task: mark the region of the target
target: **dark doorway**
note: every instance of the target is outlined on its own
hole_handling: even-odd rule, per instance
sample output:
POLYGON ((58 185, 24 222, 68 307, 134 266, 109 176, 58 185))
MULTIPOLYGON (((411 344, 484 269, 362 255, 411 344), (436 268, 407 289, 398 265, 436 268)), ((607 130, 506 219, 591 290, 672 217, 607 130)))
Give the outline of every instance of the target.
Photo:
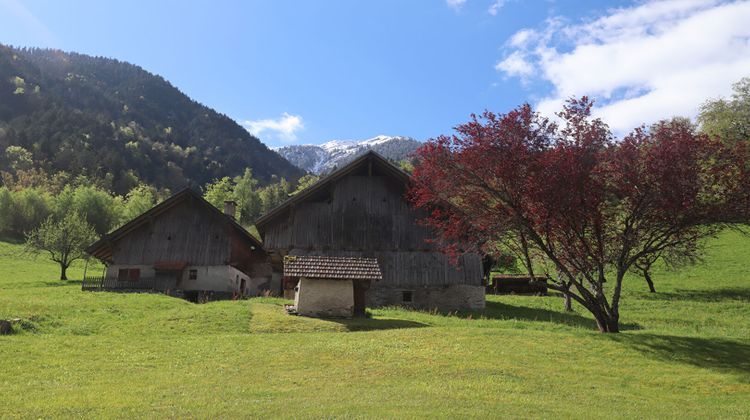
POLYGON ((369 289, 370 281, 357 281, 353 281, 354 297, 354 304, 353 315, 356 317, 362 317, 366 316, 366 290, 369 289))
POLYGON ((239 291, 240 297, 244 297, 245 293, 246 283, 246 279, 242 278, 240 284, 240 289, 239 291))
POLYGON ((405 303, 412 303, 413 301, 413 291, 402 291, 402 302, 405 303))
POLYGON ((165 290, 180 289, 182 285, 181 286, 182 274, 182 270, 164 270, 156 269, 155 272, 155 283, 154 288, 158 290, 165 290))

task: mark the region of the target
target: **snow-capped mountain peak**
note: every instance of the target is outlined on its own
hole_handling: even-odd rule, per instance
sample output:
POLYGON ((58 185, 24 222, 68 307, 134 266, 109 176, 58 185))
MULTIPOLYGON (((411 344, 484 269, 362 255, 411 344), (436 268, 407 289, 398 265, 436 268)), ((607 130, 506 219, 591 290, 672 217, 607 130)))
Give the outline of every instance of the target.
POLYGON ((333 140, 317 145, 293 145, 273 149, 293 164, 311 173, 320 174, 329 172, 336 167, 340 167, 369 150, 373 150, 388 158, 396 161, 408 158, 421 143, 409 137, 379 135, 372 138, 358 141, 354 140, 333 140))

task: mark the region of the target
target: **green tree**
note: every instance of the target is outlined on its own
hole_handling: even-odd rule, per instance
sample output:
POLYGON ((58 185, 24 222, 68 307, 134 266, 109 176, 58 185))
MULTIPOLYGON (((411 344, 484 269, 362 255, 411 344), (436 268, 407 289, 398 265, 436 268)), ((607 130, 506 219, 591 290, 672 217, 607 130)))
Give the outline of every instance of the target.
POLYGON ((61 269, 60 280, 67 280, 66 271, 72 262, 85 257, 85 247, 96 240, 97 236, 93 227, 87 223, 84 217, 76 213, 69 213, 62 219, 56 221, 53 217, 49 217, 39 226, 26 235, 26 251, 35 254, 44 253, 48 254, 50 259, 58 263, 61 269))
POLYGON ((54 198, 52 204, 52 212, 58 220, 62 218, 69 212, 75 211, 74 204, 74 197, 75 187, 69 186, 71 185, 66 185, 54 198))
POLYGON ((10 234, 16 237, 22 238, 25 233, 36 227, 50 215, 51 211, 51 197, 43 191, 37 188, 27 188, 22 190, 13 192, 13 202, 10 217, 10 234))
POLYGON ((288 198, 289 194, 290 185, 283 177, 279 182, 268 185, 260 190, 260 196, 262 204, 262 213, 265 213, 272 209, 288 198))
POLYGON ((39 225, 50 213, 50 199, 49 195, 36 188, 31 188, 18 191, 13 191, 3 186, 0 190, 0 234, 6 236, 17 238, 22 238, 24 233, 39 225))
POLYGON ((123 223, 131 220, 152 208, 157 202, 157 194, 153 187, 141 184, 130 190, 126 196, 125 199, 122 215, 122 219, 123 223))
POLYGON ((733 92, 730 99, 721 98, 707 101, 701 107, 698 122, 702 131, 707 134, 719 137, 730 143, 750 140, 750 77, 746 77, 733 84, 733 92))
POLYGON ((83 215, 87 221, 95 230, 97 234, 101 235, 107 232, 118 224, 121 218, 123 203, 121 197, 115 196, 107 192, 92 186, 81 185, 77 187, 73 194, 73 206, 67 213, 74 212, 83 215))
POLYGON ((297 188, 289 194, 291 195, 295 195, 311 186, 317 182, 320 178, 319 176, 312 174, 306 174, 299 179, 297 183, 297 188))
POLYGON ((412 161, 408 159, 404 159, 397 162, 399 168, 406 172, 410 174, 412 173, 414 169, 414 165, 412 161))
POLYGON ((28 170, 32 168, 33 164, 32 154, 23 147, 14 145, 12 145, 7 147, 5 151, 7 159, 11 168, 15 171, 22 170, 28 170))
POLYGON ((0 235, 8 235, 11 233, 13 205, 13 196, 11 192, 4 186, 0 188, 0 235))
POLYGON ((204 198, 218 209, 223 210, 224 201, 234 200, 234 192, 233 194, 234 186, 232 180, 228 177, 224 177, 214 181, 214 182, 207 184, 205 189, 204 198))
POLYGON ((248 225, 253 223, 261 214, 262 204, 258 188, 258 181, 253 176, 251 168, 246 168, 242 176, 235 178, 235 184, 233 194, 238 204, 239 210, 239 219, 241 223, 248 225))
POLYGON ((281 192, 281 196, 283 197, 282 201, 286 199, 292 193, 293 189, 293 188, 292 184, 287 181, 286 178, 282 177, 279 183, 279 185, 281 192))

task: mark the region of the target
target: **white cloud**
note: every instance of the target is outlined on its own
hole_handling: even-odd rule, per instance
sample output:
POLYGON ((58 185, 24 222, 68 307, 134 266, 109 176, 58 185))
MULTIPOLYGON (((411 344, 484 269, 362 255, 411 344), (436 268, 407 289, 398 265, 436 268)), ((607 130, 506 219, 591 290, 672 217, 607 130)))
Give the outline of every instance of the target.
POLYGON ((533 39, 536 34, 535 30, 528 29, 524 29, 515 33, 510 39, 508 43, 512 47, 520 48, 525 47, 530 40, 533 39))
POLYGON ((596 115, 601 117, 620 135, 639 125, 676 115, 694 117, 697 113, 699 105, 707 99, 730 94, 733 82, 750 73, 750 1, 721 2, 712 0, 649 1, 633 7, 610 10, 606 15, 585 23, 571 24, 561 18, 549 19, 542 30, 525 29, 518 32, 506 42, 507 52, 494 68, 506 75, 526 81, 534 75, 553 86, 551 93, 537 104, 538 111, 550 115, 560 109, 564 100, 571 96, 590 95, 597 99, 596 115))
POLYGON ((528 61, 524 55, 518 51, 514 51, 503 60, 498 62, 495 66, 495 69, 504 73, 508 76, 517 77, 521 78, 523 82, 534 73, 534 65, 528 61))
POLYGON ((506 2, 506 0, 495 0, 491 5, 487 11, 490 15, 495 16, 497 15, 500 10, 501 9, 502 9, 506 2))
POLYGON ((445 0, 446 4, 451 8, 452 8, 457 11, 463 7, 467 0, 445 0))
POLYGON ((252 134, 260 138, 263 133, 268 133, 273 138, 286 142, 294 142, 297 138, 295 133, 305 128, 301 115, 292 115, 285 112, 277 119, 246 120, 241 124, 252 134))

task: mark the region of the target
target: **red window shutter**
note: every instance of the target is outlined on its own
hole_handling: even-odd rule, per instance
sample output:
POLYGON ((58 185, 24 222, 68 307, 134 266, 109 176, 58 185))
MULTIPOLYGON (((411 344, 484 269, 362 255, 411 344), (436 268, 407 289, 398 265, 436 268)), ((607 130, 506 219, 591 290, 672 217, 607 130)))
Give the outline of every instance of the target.
POLYGON ((130 269, 129 278, 130 281, 132 282, 136 282, 139 280, 140 276, 140 269, 136 269, 130 269))
POLYGON ((119 269, 118 271, 118 275, 117 280, 120 281, 128 281, 129 274, 129 270, 127 269, 119 269))

